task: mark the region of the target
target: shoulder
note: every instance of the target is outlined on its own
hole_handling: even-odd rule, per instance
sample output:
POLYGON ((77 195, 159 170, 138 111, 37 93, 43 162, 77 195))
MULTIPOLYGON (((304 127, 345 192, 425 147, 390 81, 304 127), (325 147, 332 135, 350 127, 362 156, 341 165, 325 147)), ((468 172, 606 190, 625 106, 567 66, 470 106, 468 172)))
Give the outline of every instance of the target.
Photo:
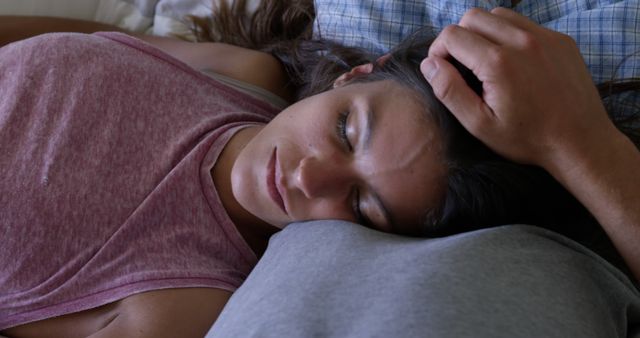
POLYGON ((288 80, 282 65, 275 57, 267 53, 223 43, 195 43, 172 38, 144 35, 137 35, 136 37, 153 45, 197 70, 209 70, 222 75, 260 87, 287 100, 291 97, 290 90, 287 86, 288 80))

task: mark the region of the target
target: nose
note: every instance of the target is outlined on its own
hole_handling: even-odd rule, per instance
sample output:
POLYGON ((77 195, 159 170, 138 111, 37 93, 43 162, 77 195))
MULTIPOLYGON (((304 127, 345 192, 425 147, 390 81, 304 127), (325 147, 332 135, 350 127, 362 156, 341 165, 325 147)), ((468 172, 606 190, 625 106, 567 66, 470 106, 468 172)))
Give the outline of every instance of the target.
POLYGON ((302 191, 307 198, 333 197, 342 196, 348 194, 355 176, 347 164, 338 159, 321 159, 317 157, 305 157, 300 162, 295 174, 295 180, 299 189, 302 191))

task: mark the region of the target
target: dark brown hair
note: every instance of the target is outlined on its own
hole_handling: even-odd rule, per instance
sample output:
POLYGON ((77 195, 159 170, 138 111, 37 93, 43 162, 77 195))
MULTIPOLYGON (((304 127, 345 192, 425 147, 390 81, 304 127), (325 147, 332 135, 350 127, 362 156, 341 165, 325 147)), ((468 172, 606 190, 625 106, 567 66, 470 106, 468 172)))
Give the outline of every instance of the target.
MULTIPOLYGON (((233 43, 271 53, 281 61, 297 91, 298 99, 330 89, 335 79, 357 65, 373 63, 375 68, 370 75, 358 78, 357 83, 390 79, 415 91, 425 104, 428 116, 439 126, 444 139, 447 169, 446 192, 438 208, 425 211, 422 236, 440 236, 504 224, 535 224, 564 234, 588 245, 604 240, 605 244, 593 244, 611 248, 606 236, 590 214, 580 203, 545 171, 538 167, 514 163, 499 156, 466 131, 454 117, 436 98, 430 86, 422 76, 419 67, 436 32, 423 29, 411 35, 390 52, 390 58, 384 63, 375 62, 379 56, 357 48, 347 47, 320 39, 312 39, 313 7, 311 1, 264 2, 252 18, 247 18, 243 0, 233 8, 219 7, 222 12, 213 14, 227 17, 223 20, 194 21, 201 38, 212 39, 221 31, 230 36, 217 37, 218 41, 233 43), (243 29, 234 28, 239 22, 252 23, 243 29), (265 29, 261 32, 252 32, 256 29, 265 29)), ((640 148, 639 115, 615 115, 615 105, 606 104, 611 117, 619 128, 640 148)), ((603 98, 613 98, 617 94, 640 89, 640 79, 611 80, 598 87, 603 98)), ((483 87, 470 71, 455 61, 451 60, 472 88, 480 93, 483 87)))
POLYGON ((225 1, 213 1, 211 16, 206 18, 192 16, 188 17, 192 24, 192 30, 199 41, 222 42, 266 52, 275 56, 282 64, 287 73, 291 88, 294 88, 296 100, 330 89, 333 82, 339 75, 358 65, 372 61, 372 56, 360 49, 346 47, 320 39, 312 39, 312 29, 315 16, 313 0, 261 1, 253 14, 248 11, 246 0, 235 0, 230 7, 225 1))

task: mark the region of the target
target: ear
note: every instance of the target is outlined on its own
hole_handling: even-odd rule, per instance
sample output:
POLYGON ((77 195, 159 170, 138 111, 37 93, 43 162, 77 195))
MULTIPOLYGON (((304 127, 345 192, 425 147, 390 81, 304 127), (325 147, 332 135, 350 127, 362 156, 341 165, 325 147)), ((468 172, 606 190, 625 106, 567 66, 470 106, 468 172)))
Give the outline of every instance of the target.
POLYGON ((366 64, 360 65, 353 68, 348 72, 341 75, 335 80, 333 84, 333 88, 338 88, 344 86, 354 78, 365 75, 370 74, 373 70, 373 63, 368 63, 366 64))
POLYGON ((391 57, 391 56, 390 52, 379 57, 376 61, 376 62, 379 66, 383 66, 391 57))

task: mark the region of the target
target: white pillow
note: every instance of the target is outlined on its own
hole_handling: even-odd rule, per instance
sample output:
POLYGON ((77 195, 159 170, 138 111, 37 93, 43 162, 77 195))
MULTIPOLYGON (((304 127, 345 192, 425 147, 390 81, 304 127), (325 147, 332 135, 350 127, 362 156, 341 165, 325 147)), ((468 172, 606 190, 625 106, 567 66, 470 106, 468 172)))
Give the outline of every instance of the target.
MULTIPOLYGON (((230 4, 233 0, 99 0, 99 5, 96 13, 95 20, 101 22, 115 25, 131 31, 155 35, 179 37, 186 40, 195 41, 195 37, 191 32, 189 22, 184 18, 188 15, 206 17, 211 15, 213 2, 225 1, 230 4)), ((254 12, 261 0, 248 0, 246 10, 250 13, 254 12)))
POLYGON ((130 31, 141 33, 150 33, 153 22, 153 17, 155 13, 155 8, 158 0, 137 0, 133 1, 113 0, 98 0, 99 3, 95 15, 93 19, 96 21, 117 26, 130 31))

